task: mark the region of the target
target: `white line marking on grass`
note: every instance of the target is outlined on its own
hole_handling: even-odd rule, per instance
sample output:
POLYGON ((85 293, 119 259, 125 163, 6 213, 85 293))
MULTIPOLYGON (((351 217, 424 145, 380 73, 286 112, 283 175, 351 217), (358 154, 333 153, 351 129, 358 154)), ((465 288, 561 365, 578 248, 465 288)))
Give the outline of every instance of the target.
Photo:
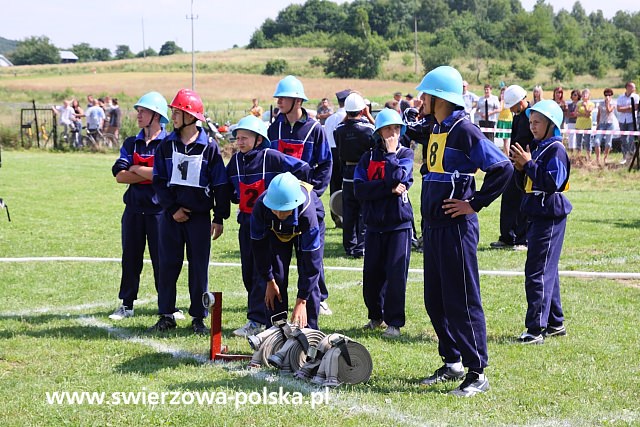
MULTIPOLYGON (((55 261, 90 262, 121 262, 120 258, 80 257, 24 257, 8 258, 0 258, 0 262, 4 262, 8 263, 15 262, 50 262, 55 261)), ((640 273, 624 272, 601 272, 579 271, 571 271, 563 270, 558 272, 560 276, 582 278, 597 278, 620 279, 640 279, 640 273)), ((524 271, 497 270, 479 270, 480 275, 524 277, 524 271)), ((328 266, 324 265, 325 270, 334 271, 343 271, 362 272, 362 267, 328 266)), ((210 262, 210 266, 225 267, 240 267, 242 263, 232 263, 210 262)), ((423 274, 423 269, 409 269, 409 273, 419 274, 423 274)), ((150 263, 150 260, 145 260, 144 263, 150 263)), ((189 263, 184 260, 183 265, 189 263)), ((290 267, 296 269, 295 264, 290 267)))

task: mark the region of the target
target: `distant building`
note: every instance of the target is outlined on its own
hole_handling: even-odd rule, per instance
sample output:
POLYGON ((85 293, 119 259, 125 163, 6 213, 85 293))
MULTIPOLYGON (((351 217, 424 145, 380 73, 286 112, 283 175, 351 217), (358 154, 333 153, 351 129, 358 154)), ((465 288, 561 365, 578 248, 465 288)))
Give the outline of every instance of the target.
POLYGON ((4 67, 13 66, 13 65, 10 60, 5 57, 5 56, 0 54, 0 66, 4 67))
POLYGON ((73 53, 74 52, 61 50, 59 53, 61 58, 61 63, 76 63, 79 58, 73 53))

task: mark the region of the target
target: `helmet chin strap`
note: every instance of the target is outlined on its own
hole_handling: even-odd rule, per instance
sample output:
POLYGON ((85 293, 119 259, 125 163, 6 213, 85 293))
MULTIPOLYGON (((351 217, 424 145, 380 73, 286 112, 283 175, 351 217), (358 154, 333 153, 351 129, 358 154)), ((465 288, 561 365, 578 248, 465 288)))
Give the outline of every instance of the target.
POLYGON ((256 134, 254 142, 252 149, 253 150, 255 150, 258 144, 258 139, 259 135, 256 134))
MULTIPOLYGON (((178 134, 180 135, 183 129, 188 126, 195 124, 197 121, 198 120, 194 117, 194 118, 195 120, 190 123, 186 123, 185 118, 185 112, 181 110, 182 114, 182 126, 178 127, 174 127, 174 131, 178 134)), ((186 115, 189 116, 193 117, 189 114, 186 115)))
POLYGON ((291 98, 293 101, 289 110, 285 113, 283 114, 288 115, 290 113, 291 113, 295 106, 297 98, 291 98))

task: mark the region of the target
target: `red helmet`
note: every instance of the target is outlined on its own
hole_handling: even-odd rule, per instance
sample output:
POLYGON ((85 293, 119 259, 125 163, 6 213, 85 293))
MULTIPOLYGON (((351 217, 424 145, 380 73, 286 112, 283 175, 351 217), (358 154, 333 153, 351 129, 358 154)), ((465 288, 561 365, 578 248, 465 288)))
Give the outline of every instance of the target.
POLYGON ((180 89, 169 106, 185 112, 195 117, 199 120, 205 122, 203 103, 199 95, 195 92, 189 89, 180 89))

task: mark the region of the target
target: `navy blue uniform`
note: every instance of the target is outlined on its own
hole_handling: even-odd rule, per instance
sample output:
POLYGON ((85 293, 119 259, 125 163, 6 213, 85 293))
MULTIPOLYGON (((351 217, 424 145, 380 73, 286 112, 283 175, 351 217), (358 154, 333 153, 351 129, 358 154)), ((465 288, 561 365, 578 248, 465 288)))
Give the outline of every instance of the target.
POLYGON ((266 288, 266 283, 260 276, 255 266, 251 248, 250 225, 251 213, 259 196, 266 190, 274 177, 280 173, 291 172, 299 179, 305 181, 308 177, 310 168, 307 163, 272 149, 264 148, 261 145, 245 153, 239 152, 233 155, 227 166, 227 175, 231 186, 232 202, 240 204, 237 220, 240 225, 238 237, 241 257, 243 282, 248 294, 247 309, 247 318, 262 325, 267 324, 266 309, 264 299, 266 288))
POLYGON ((467 200, 474 211, 478 212, 497 198, 506 186, 513 173, 513 166, 506 156, 471 123, 463 110, 456 110, 439 125, 435 125, 428 144, 421 198, 422 202, 421 208, 424 230, 424 296, 425 306, 439 340, 439 353, 446 363, 462 362, 465 367, 481 369, 487 366, 486 324, 481 301, 477 254, 479 231, 477 214, 464 215, 453 218, 442 208, 444 199, 467 200), (474 174, 478 168, 486 173, 481 190, 476 190, 474 174))
POLYGON ((405 306, 406 286, 411 250, 413 211, 408 196, 408 191, 413 182, 413 150, 399 145, 395 153, 387 153, 379 143, 372 150, 363 154, 355 170, 354 178, 355 194, 362 203, 363 218, 366 225, 364 266, 363 275, 363 297, 368 310, 368 318, 372 320, 383 320, 389 326, 402 327, 405 323, 405 306), (407 191, 401 195, 394 194, 391 190, 400 183, 405 184, 407 191))
MULTIPOLYGON (((123 196, 125 207, 121 221, 122 259, 122 272, 119 295, 126 307, 132 307, 138 295, 144 255, 145 247, 148 242, 154 277, 154 287, 158 290, 158 230, 161 207, 154 199, 155 193, 150 181, 143 181, 139 183, 129 185, 123 196)), ((111 168, 114 177, 124 170, 128 170, 133 165, 154 166, 154 153, 160 141, 167 136, 164 128, 156 139, 145 143, 144 130, 140 131, 137 136, 126 138, 120 150, 120 156, 111 168)))
MULTIPOLYGON (((500 235, 499 240, 508 245, 527 245, 526 233, 527 227, 527 221, 526 214, 520 208, 522 200, 522 192, 516 183, 516 175, 514 174, 503 194, 501 199, 500 222, 500 235)), ((520 113, 513 116, 511 144, 519 143, 525 149, 534 139, 529 127, 529 119, 524 110, 520 113)), ((527 101, 527 109, 530 105, 527 101)))
POLYGON ((543 141, 533 141, 532 145, 531 160, 525 164, 523 172, 516 172, 517 181, 524 191, 521 208, 527 216, 529 221, 527 233, 528 247, 525 269, 525 286, 528 305, 525 322, 528 332, 537 336, 548 326, 554 327, 563 325, 564 317, 561 305, 558 266, 565 232, 567 215, 572 211, 572 205, 562 192, 569 188, 570 162, 560 136, 556 136, 543 141))
MULTIPOLYGON (((309 175, 309 183, 313 185, 313 190, 320 198, 329 185, 331 176, 332 164, 332 158, 329 144, 325 136, 324 129, 317 120, 309 117, 304 107, 301 119, 292 124, 288 122, 285 114, 280 113, 268 129, 268 137, 271 142, 272 147, 278 150, 308 163, 311 169, 309 175)), ((324 269, 321 269, 321 275, 319 283, 322 302, 328 298, 328 293, 324 276, 324 269)), ((325 232, 324 209, 322 218, 318 220, 321 233, 321 252, 324 253, 325 232)))
POLYGON ((176 284, 182 268, 185 246, 189 263, 189 289, 191 301, 189 313, 193 318, 204 318, 208 314, 201 302, 202 294, 208 290, 208 268, 211 244, 211 209, 214 213, 213 222, 220 224, 229 217, 230 211, 226 171, 217 143, 201 129, 197 139, 188 145, 182 143, 179 136, 174 131, 158 145, 155 156, 153 183, 159 204, 163 207, 160 223, 160 240, 159 244, 160 268, 158 295, 159 314, 173 314, 176 310, 176 284), (192 163, 185 168, 187 159, 183 158, 174 168, 172 155, 202 157, 200 171, 194 178, 195 182, 188 182, 192 177, 192 163), (181 223, 175 221, 172 216, 181 207, 190 209, 189 220, 181 223))
POLYGON ((343 179, 342 190, 342 200, 343 246, 347 255, 358 257, 364 256, 364 246, 365 226, 362 218, 360 201, 356 197, 354 191, 354 171, 363 154, 373 148, 373 138, 374 126, 365 118, 359 119, 349 119, 339 125, 334 132, 334 137, 339 154, 343 179))
POLYGON ((288 278, 293 249, 296 253, 298 273, 298 289, 296 297, 306 300, 308 328, 318 329, 318 315, 320 307, 320 296, 319 281, 323 267, 322 241, 318 218, 324 218, 324 209, 315 192, 301 183, 302 190, 306 197, 305 202, 297 207, 288 218, 282 222, 263 202, 264 194, 259 197, 253 210, 251 218, 251 229, 252 249, 257 270, 265 283, 275 279, 280 291, 282 302, 274 299, 275 311, 267 309, 268 325, 271 324, 271 316, 288 310, 288 278))

